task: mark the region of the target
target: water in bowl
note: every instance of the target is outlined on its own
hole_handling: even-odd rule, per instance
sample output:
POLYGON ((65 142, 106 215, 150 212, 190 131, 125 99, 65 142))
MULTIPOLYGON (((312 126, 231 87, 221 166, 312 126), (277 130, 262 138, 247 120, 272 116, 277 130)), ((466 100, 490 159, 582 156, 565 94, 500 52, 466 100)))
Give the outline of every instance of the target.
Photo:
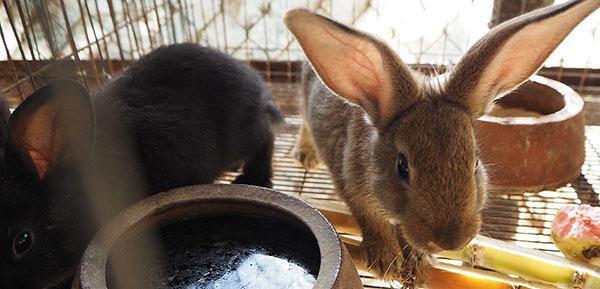
POLYGON ((107 279, 108 289, 167 289, 244 289, 249 288, 280 289, 312 289, 319 269, 320 256, 316 240, 309 232, 277 220, 249 215, 205 217, 181 221, 163 226, 153 233, 149 232, 134 239, 113 253, 107 269, 110 277, 107 279))

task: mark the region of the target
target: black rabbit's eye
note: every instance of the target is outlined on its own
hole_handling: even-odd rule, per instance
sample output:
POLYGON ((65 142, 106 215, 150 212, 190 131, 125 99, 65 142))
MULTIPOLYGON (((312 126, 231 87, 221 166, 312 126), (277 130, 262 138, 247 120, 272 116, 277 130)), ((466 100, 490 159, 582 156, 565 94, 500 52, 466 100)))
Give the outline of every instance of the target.
POLYGON ((22 230, 21 232, 17 234, 13 242, 13 249, 15 256, 20 257, 24 254, 26 253, 33 247, 34 241, 33 239, 34 237, 32 232, 28 230, 22 230))
POLYGON ((399 176, 403 179, 407 181, 408 181, 409 175, 409 168, 408 163, 405 156, 404 155, 400 153, 398 156, 397 161, 397 171, 399 176))

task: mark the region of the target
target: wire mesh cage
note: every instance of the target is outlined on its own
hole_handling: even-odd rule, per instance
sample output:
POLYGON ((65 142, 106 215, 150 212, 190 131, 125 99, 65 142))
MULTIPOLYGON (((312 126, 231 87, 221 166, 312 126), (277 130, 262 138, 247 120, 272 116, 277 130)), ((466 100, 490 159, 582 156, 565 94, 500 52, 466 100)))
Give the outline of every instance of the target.
MULTIPOLYGON (((303 57, 296 42, 283 25, 281 17, 288 8, 305 7, 370 32, 387 41, 408 64, 450 65, 456 62, 471 44, 487 31, 495 7, 492 1, 457 1, 450 4, 443 1, 402 1, 370 0, 336 1, 332 0, 283 1, 265 0, 246 1, 240 0, 136 0, 132 1, 116 0, 55 0, 11 1, 5 0, 0 15, 3 48, 0 54, 0 60, 5 62, 0 84, 3 91, 14 104, 52 77, 69 75, 77 77, 92 89, 134 60, 156 47, 170 43, 191 42, 212 46, 254 64, 264 72, 267 81, 293 81, 298 62, 303 57)), ((585 21, 563 44, 547 63, 551 68, 541 73, 554 78, 565 79, 579 91, 592 90, 598 83, 599 55, 593 52, 600 49, 599 17, 595 16, 585 21)), ((526 12, 527 7, 516 7, 526 12)))
MULTIPOLYGON (((76 78, 92 92, 141 56, 162 45, 190 42, 213 47, 249 63, 261 72, 287 117, 287 126, 277 135, 275 157, 275 189, 307 199, 337 203, 342 203, 333 192, 333 186, 325 168, 309 172, 300 167, 290 156, 299 123, 297 103, 298 75, 304 57, 297 43, 283 25, 282 16, 286 10, 296 7, 304 7, 374 34, 383 39, 409 64, 420 69, 441 71, 457 62, 467 49, 499 20, 500 2, 513 2, 521 13, 531 9, 525 0, 466 0, 454 1, 432 0, 399 1, 389 0, 82 0, 3 0, 0 12, 0 34, 3 46, 0 50, 0 89, 13 108, 43 85, 59 78, 76 78)), ((591 124, 600 124, 600 22, 600 13, 595 13, 575 30, 549 59, 539 74, 564 82, 583 95, 587 103, 588 119, 585 162, 580 178, 569 185, 551 191, 493 193, 485 215, 484 232, 493 237, 511 241, 525 247, 557 252, 550 238, 550 220, 559 207, 568 203, 585 203, 597 205, 600 188, 600 128, 591 124)), ((363 282, 372 287, 388 286, 367 276, 363 282)), ((226 175, 219 182, 230 182, 234 176, 226 175)), ((565 1, 540 1, 542 6, 565 1)))

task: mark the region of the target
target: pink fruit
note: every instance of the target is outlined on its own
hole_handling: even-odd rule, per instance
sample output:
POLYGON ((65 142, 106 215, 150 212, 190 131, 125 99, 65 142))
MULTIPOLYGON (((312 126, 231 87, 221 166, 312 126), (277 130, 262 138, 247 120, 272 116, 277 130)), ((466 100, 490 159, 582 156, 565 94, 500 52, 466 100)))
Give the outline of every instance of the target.
POLYGON ((564 255, 598 266, 600 266, 600 207, 593 207, 589 205, 569 205, 560 209, 552 223, 552 237, 555 244, 564 255))

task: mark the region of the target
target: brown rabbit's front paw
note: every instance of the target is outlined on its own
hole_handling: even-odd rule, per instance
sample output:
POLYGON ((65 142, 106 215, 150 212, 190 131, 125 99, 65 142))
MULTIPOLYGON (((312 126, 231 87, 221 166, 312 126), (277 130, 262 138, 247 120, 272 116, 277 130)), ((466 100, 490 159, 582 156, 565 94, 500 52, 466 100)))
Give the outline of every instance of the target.
POLYGON ((378 241, 365 239, 362 243, 363 250, 366 252, 366 263, 370 272, 375 274, 384 280, 389 281, 398 281, 402 280, 402 271, 403 257, 397 246, 389 246, 384 243, 378 241))
POLYGON ((317 153, 313 148, 309 147, 308 148, 304 146, 300 143, 297 143, 292 152, 293 158, 297 160, 307 170, 309 170, 317 168, 320 162, 317 153))
POLYGON ((404 288, 421 288, 424 284, 427 278, 429 273, 431 272, 433 259, 429 254, 420 252, 415 250, 408 252, 411 248, 407 248, 404 253, 404 261, 402 267, 402 281, 404 288))

